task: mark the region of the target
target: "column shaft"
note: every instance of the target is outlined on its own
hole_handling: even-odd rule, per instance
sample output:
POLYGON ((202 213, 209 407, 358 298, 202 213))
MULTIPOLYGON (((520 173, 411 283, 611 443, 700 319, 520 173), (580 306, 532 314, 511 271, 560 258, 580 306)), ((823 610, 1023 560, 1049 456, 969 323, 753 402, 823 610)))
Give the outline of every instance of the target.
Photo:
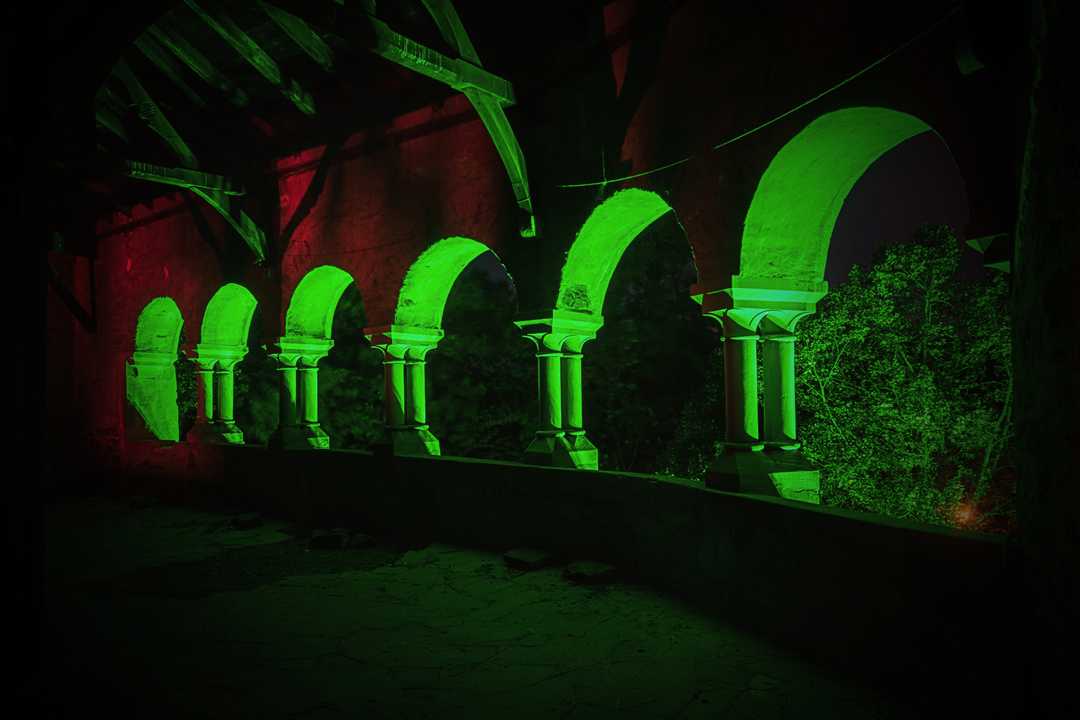
POLYGON ((537 353, 538 367, 538 383, 540 418, 539 434, 557 435, 562 433, 562 392, 561 371, 562 353, 554 352, 537 353))
POLYGON ((724 340, 724 359, 726 438, 728 442, 740 444, 753 444, 760 443, 758 419, 757 352, 757 335, 752 335, 727 337, 724 340))
POLYGON ((296 380, 297 368, 293 365, 282 365, 277 368, 280 374, 279 397, 279 427, 294 427, 297 423, 297 384, 296 380))
POLYGON ((421 360, 405 363, 405 371, 407 386, 405 415, 404 424, 412 426, 426 426, 426 384, 425 361, 421 360))
POLYGON ((197 401, 197 423, 211 423, 215 421, 214 385, 215 384, 213 368, 205 369, 200 368, 196 370, 200 389, 197 401))
POLYGON ((216 389, 217 411, 215 415, 216 420, 227 424, 234 422, 234 372, 232 368, 225 369, 219 368, 214 373, 216 389))
POLYGON ((300 398, 301 420, 303 425, 318 425, 318 387, 317 378, 318 368, 314 365, 299 365, 298 369, 300 384, 300 398))
POLYGON ((564 429, 568 434, 579 435, 584 433, 583 427, 582 358, 582 354, 569 352, 562 356, 562 375, 563 407, 565 420, 564 429))
POLYGON ((765 442, 789 449, 797 448, 796 431, 795 367, 794 335, 773 337, 765 336, 764 343, 764 384, 765 419, 764 438, 765 442))
POLYGON ((405 403, 406 399, 405 376, 405 363, 403 359, 384 359, 384 404, 386 425, 391 428, 398 428, 405 425, 405 403))

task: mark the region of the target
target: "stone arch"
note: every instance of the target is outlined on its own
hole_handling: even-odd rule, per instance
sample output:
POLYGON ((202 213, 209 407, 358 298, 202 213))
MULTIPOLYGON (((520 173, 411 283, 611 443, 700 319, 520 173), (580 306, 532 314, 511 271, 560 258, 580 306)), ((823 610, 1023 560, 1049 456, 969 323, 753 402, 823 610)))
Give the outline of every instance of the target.
POLYGON ((279 339, 272 353, 279 365, 280 376, 279 397, 279 426, 270 439, 270 445, 276 447, 325 449, 330 447, 330 439, 319 423, 318 384, 318 362, 329 353, 333 345, 332 332, 334 315, 344 291, 355 281, 349 273, 335 266, 323 265, 310 270, 300 281, 294 290, 285 315, 285 335, 279 339))
POLYGON ((638 189, 628 189, 613 194, 592 212, 575 238, 563 267, 555 308, 559 310, 601 316, 608 287, 619 261, 633 240, 648 226, 674 209, 656 193, 638 189))
POLYGON ((393 324, 419 328, 440 329, 446 303, 454 284, 463 270, 475 259, 486 252, 495 253, 486 245, 466 237, 452 236, 438 241, 425 250, 412 264, 405 276, 395 310, 393 324))
POLYGON ((739 277, 755 279, 784 279, 815 282, 823 279, 833 228, 847 196, 864 173, 881 157, 904 141, 933 129, 923 121, 909 114, 881 107, 853 107, 828 113, 817 118, 785 144, 772 160, 759 181, 745 219, 740 249, 739 277))
POLYGON ((525 455, 528 462, 586 469, 598 469, 598 452, 586 436, 583 426, 582 353, 584 345, 595 337, 603 322, 602 314, 609 285, 620 261, 631 243, 650 225, 674 209, 656 193, 635 188, 618 191, 593 210, 575 237, 563 266, 558 291, 550 317, 518 322, 527 337, 536 344, 539 406, 539 428, 525 455))
POLYGON ((227 283, 217 290, 210 300, 206 308, 201 328, 201 345, 237 349, 246 348, 251 321, 258 302, 251 292, 241 285, 234 283, 227 283))
POLYGON ((133 439, 179 440, 179 413, 177 403, 177 386, 175 369, 180 334, 183 324, 183 317, 175 301, 168 297, 157 297, 150 301, 139 314, 136 326, 134 351, 126 365, 125 378, 126 410, 128 435, 133 439))
POLYGON ((248 352, 247 344, 251 321, 257 304, 255 297, 244 287, 235 283, 227 283, 212 296, 205 310, 201 327, 201 339, 195 350, 195 359, 200 384, 196 424, 187 436, 191 441, 243 443, 243 433, 234 421, 234 367, 248 352))
POLYGON ((462 271, 475 259, 492 250, 485 245, 467 237, 451 236, 438 241, 426 249, 411 265, 404 278, 390 327, 369 327, 365 332, 372 345, 382 353, 384 365, 384 418, 394 453, 436 455, 441 453, 439 441, 429 430, 426 411, 426 357, 443 336, 442 319, 448 297, 462 271))
POLYGON ((353 279, 348 272, 332 265, 324 265, 312 269, 303 277, 294 290, 288 306, 285 321, 285 336, 289 338, 301 338, 327 341, 331 340, 333 319, 340 298, 353 279))

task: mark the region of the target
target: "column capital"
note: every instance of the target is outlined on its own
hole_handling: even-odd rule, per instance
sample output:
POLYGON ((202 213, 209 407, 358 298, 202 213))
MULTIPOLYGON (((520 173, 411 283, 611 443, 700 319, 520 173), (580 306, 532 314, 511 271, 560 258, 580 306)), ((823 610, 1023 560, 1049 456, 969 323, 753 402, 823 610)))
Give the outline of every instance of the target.
POLYGON ((760 308, 730 308, 728 309, 716 309, 703 314, 719 323, 722 329, 724 340, 758 340, 758 328, 768 312, 767 310, 760 308))
POLYGON ((281 366, 298 366, 302 364, 310 366, 316 366, 319 360, 326 356, 334 344, 333 339, 297 337, 282 337, 276 342, 266 346, 267 353, 278 361, 281 366))
POLYGON ((246 356, 248 350, 245 346, 223 345, 200 343, 185 349, 185 354, 195 362, 224 363, 234 365, 246 356))
POLYGON ((444 331, 439 328, 432 328, 391 324, 383 326, 376 326, 364 328, 363 333, 373 347, 398 345, 416 348, 425 348, 429 350, 435 348, 444 336, 444 331))
POLYGON ((603 325, 603 316, 569 310, 555 309, 550 315, 532 319, 514 320, 515 325, 523 331, 523 336, 534 343, 538 353, 558 353, 562 352, 581 353, 585 343, 595 338, 598 331, 603 325))
POLYGON ((768 340, 781 341, 788 339, 794 340, 795 328, 802 319, 813 313, 809 311, 785 310, 770 310, 760 325, 760 331, 763 337, 768 340))
POLYGON ((828 290, 828 282, 809 279, 775 277, 763 278, 752 278, 733 274, 729 286, 692 295, 693 299, 702 305, 702 312, 709 315, 716 311, 737 308, 758 308, 766 310, 793 310, 805 312, 814 312, 818 301, 826 295, 828 290))

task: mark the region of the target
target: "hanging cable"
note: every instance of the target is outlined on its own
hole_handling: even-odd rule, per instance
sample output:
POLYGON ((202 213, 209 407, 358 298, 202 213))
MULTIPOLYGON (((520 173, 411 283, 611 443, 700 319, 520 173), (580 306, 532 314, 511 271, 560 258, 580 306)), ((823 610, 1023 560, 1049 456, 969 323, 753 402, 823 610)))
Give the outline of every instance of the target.
MULTIPOLYGON (((957 5, 937 21, 890 52, 834 85, 809 99, 782 113, 754 127, 711 147, 713 151, 734 143, 787 117, 846 85, 863 75, 928 35, 960 11, 962 5, 957 5)), ((607 178, 602 181, 564 184, 557 184, 557 188, 575 188, 598 187, 630 180, 654 174, 689 162, 695 156, 689 156, 655 168, 618 178, 607 178)))

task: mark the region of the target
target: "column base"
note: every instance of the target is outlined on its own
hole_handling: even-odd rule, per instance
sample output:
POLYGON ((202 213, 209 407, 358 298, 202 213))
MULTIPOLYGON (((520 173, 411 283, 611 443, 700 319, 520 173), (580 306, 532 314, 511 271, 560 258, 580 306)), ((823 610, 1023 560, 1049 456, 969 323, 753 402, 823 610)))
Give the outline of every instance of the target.
POLYGON ((750 452, 729 447, 710 465, 705 478, 706 486, 715 489, 737 492, 766 495, 815 504, 820 504, 820 471, 815 468, 796 450, 768 450, 764 452, 750 452))
POLYGON ((242 430, 234 423, 225 424, 221 423, 198 423, 190 430, 185 438, 187 442, 195 444, 244 444, 244 435, 242 430))
POLYGON ((541 435, 537 434, 526 450, 523 462, 538 465, 594 470, 598 470, 598 450, 584 434, 576 435, 541 435))
POLYGON ((326 449, 330 447, 329 437, 318 424, 283 427, 274 431, 268 440, 268 447, 279 449, 326 449))
POLYGON ((390 430, 390 437, 393 454, 398 455, 414 455, 437 456, 441 455, 440 441, 425 426, 390 430))

